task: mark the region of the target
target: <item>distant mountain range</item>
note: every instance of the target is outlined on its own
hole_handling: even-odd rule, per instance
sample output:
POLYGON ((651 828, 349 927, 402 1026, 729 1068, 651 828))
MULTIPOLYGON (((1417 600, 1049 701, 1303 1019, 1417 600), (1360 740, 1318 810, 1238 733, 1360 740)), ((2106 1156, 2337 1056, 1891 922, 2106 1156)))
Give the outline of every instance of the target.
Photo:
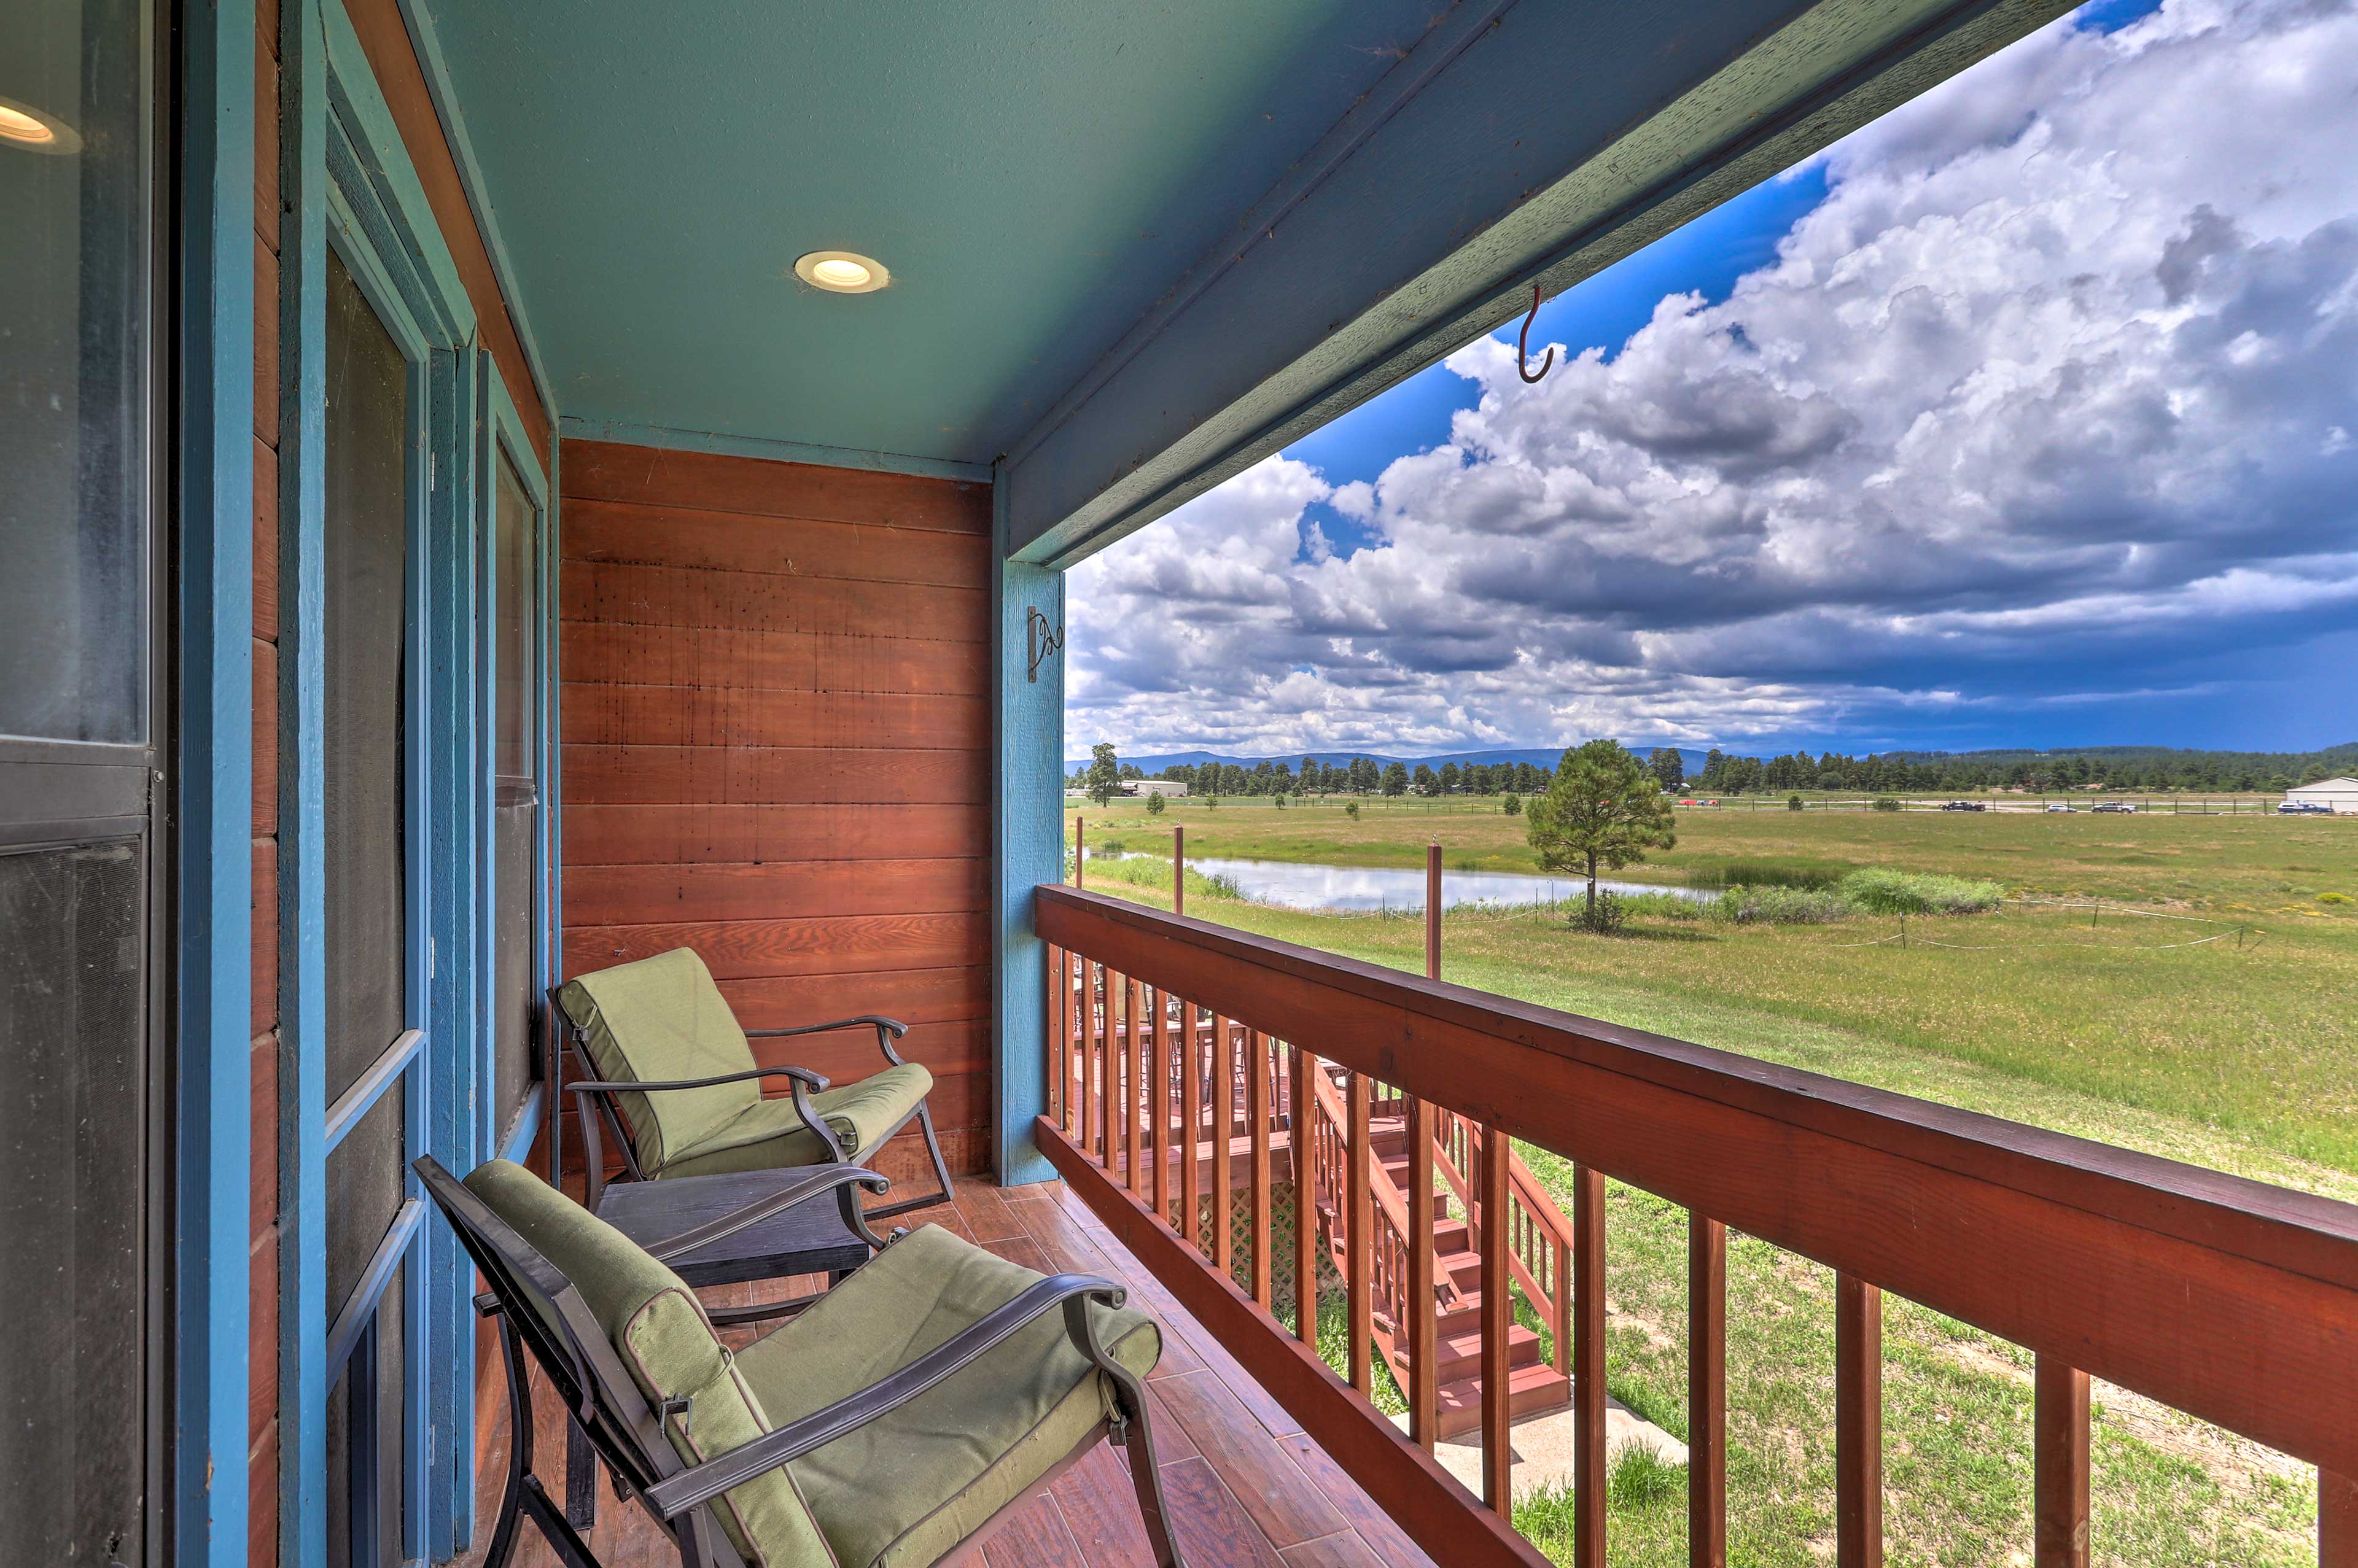
MULTIPOLYGON (((2309 752, 2255 752, 2120 745, 2034 749, 1991 749, 1959 752, 1911 750, 1879 753, 1887 760, 1910 763, 1960 762, 2007 767, 2017 762, 2069 757, 2102 759, 2122 765, 2189 764, 2209 760, 2229 772, 2247 768, 2296 774, 2320 765, 2335 773, 2358 773, 2358 741, 2309 752)), ((1249 769, 1265 761, 1297 767, 1305 754, 1323 765, 1343 765, 1362 755, 1382 765, 1397 761, 1412 765, 1525 763, 1552 768, 1562 759, 1562 747, 1537 747, 1406 755, 1368 751, 1319 750, 1262 755, 1231 755, 1201 750, 1120 756, 1151 776, 1172 765, 1235 764, 1249 769)), ((1678 748, 1688 773, 1700 773, 1707 754, 1702 750, 1678 748)), ((1067 773, 1088 765, 1089 757, 1067 760, 1067 773)), ((1733 755, 1760 754, 1738 746, 1725 748, 1733 755)), ((1633 749, 1650 756, 1655 748, 1642 744, 1633 749)))

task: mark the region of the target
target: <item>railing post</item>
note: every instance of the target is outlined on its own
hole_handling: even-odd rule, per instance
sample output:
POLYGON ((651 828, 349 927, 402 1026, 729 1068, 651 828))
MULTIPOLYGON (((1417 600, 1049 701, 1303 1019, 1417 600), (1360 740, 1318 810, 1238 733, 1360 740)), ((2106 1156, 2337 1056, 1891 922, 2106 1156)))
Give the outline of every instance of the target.
POLYGON ((1314 1054, 1299 1044, 1293 1045, 1289 1136, 1295 1203, 1294 1245, 1296 1334, 1303 1343, 1314 1346, 1317 1339, 1317 1264, 1316 1155, 1317 1123, 1314 1080, 1316 1065, 1314 1054))
POLYGON ((1508 1339, 1512 1319, 1509 1261, 1510 1228, 1508 1219, 1509 1140, 1501 1129, 1487 1124, 1481 1130, 1476 1178, 1478 1200, 1473 1220, 1478 1229, 1480 1295, 1479 1355, 1484 1501, 1503 1517, 1511 1515, 1511 1374, 1508 1339))
POLYGON ((1085 857, 1085 820, 1076 813, 1075 819, 1075 838, 1074 885, 1076 890, 1083 886, 1083 864, 1085 857))
POLYGON ((1690 1213, 1689 1411, 1689 1555, 1691 1568, 1726 1568, 1725 1226, 1718 1221, 1690 1213))
POLYGON ((1883 1561, 1882 1503, 1882 1293, 1877 1286, 1846 1273, 1836 1274, 1836 1560, 1838 1568, 1879 1568, 1883 1561))
POLYGON ((1185 853, 1184 847, 1184 826, 1174 825, 1173 834, 1174 914, 1184 915, 1185 853))
POLYGON ((1584 1165, 1575 1167, 1574 1183, 1573 1289, 1575 1307, 1574 1391, 1575 1410, 1574 1568, 1606 1568, 1606 1184, 1603 1173, 1584 1165))
POLYGON ((2321 1568, 2358 1568, 2358 1478, 2328 1470, 2320 1470, 2319 1561, 2321 1568))
POLYGON ((1348 1381, 1363 1394, 1372 1395, 1372 1336, 1371 1247, 1374 1224, 1371 1172, 1369 1084, 1365 1076, 1353 1069, 1347 1075, 1346 1166, 1337 1208, 1346 1217, 1346 1273, 1347 1313, 1348 1381))
POLYGON ((2042 1354, 2035 1362, 2035 1568, 2087 1568, 2090 1561, 2090 1399, 2088 1374, 2042 1354))
MULTIPOLYGON (((1405 1308, 1408 1387, 1412 1435, 1427 1452, 1434 1451, 1438 1438, 1437 1326, 1434 1177, 1434 1108, 1430 1101, 1411 1095, 1403 1102, 1407 1119, 1409 1249, 1405 1308)), ((1439 925, 1440 849, 1437 842, 1428 848, 1426 973, 1437 979, 1440 965, 1439 925)))
POLYGON ((1250 1281, 1253 1299, 1266 1310, 1272 1306, 1272 1261, 1271 1254, 1271 1131, 1270 1037, 1256 1029, 1248 1033, 1247 1054, 1248 1094, 1247 1115, 1249 1126, 1249 1206, 1250 1210, 1250 1281))

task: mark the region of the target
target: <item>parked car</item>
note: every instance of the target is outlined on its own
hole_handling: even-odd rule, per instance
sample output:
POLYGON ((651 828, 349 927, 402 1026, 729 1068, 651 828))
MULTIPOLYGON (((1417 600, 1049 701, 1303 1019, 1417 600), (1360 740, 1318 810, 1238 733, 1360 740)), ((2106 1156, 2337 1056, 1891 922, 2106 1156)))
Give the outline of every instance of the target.
POLYGON ((2076 806, 2066 803, 2049 803, 2044 809, 2050 813, 2075 813, 2080 809, 2076 806))
POLYGON ((1988 810, 1987 803, 1958 799, 1944 803, 1940 808, 1944 811, 1963 811, 1980 812, 1988 810))
POLYGON ((2117 801, 2108 801, 2100 803, 2092 807, 2093 812, 2111 814, 2134 814, 2138 810, 2137 806, 2132 803, 2117 801))
POLYGON ((2332 815, 2331 807, 2321 803, 2287 800, 2279 804, 2276 810, 2278 815, 2332 815))

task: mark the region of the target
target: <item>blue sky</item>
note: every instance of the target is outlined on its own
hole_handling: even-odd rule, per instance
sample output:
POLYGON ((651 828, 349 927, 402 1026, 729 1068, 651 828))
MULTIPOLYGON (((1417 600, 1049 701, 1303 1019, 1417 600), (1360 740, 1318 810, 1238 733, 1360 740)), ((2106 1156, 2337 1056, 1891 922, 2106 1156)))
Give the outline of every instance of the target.
POLYGON ((2358 8, 2275 0, 2106 0, 2050 27, 1541 307, 1531 343, 1557 345, 1557 368, 1536 387, 1514 376, 1512 328, 1480 341, 1075 569, 1067 737, 1139 751, 1448 750, 1568 743, 1592 736, 1752 751, 2138 743, 2301 749, 2358 738, 2358 8))

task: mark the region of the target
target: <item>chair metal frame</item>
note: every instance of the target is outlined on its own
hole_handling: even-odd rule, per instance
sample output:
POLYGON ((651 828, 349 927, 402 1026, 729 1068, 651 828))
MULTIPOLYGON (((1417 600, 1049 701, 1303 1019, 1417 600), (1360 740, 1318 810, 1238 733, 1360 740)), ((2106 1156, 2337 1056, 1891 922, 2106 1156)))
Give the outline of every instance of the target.
MULTIPOLYGON (((506 1568, 528 1519, 568 1568, 602 1567, 532 1470, 532 1418, 526 1356, 535 1362, 626 1498, 643 1505, 675 1543, 684 1568, 738 1568, 742 1563, 708 1506, 714 1498, 889 1413, 960 1372, 1042 1314, 1060 1309, 1071 1344, 1115 1386, 1116 1408, 1042 1477, 1042 1485, 1085 1457, 1101 1439, 1125 1445, 1134 1491, 1159 1568, 1182 1568, 1152 1447, 1144 1383, 1101 1344, 1089 1305, 1122 1306, 1127 1292, 1112 1281, 1074 1273, 1046 1277, 942 1344, 863 1390, 723 1454, 690 1465, 677 1455, 662 1423, 687 1419, 685 1400, 650 1407, 572 1282, 429 1154, 412 1166, 491 1288, 474 1299, 480 1314, 498 1321, 507 1378, 511 1432, 508 1474, 484 1568, 506 1568), (534 1294, 550 1305, 554 1324, 532 1304, 534 1294)), ((865 1169, 819 1165, 749 1210, 748 1225, 798 1202, 861 1186, 881 1192, 884 1179, 865 1169)), ((940 1563, 972 1563, 995 1525, 1037 1494, 1036 1484, 992 1515, 940 1563)), ((665 1242, 654 1257, 676 1256, 716 1239, 715 1227, 741 1220, 736 1214, 665 1242)))
MULTIPOLYGON (((594 1213, 606 1183, 601 1124, 611 1132, 631 1180, 650 1180, 640 1164, 627 1119, 614 1098, 620 1093, 654 1093, 703 1087, 751 1079, 784 1078, 797 1115, 817 1134, 828 1157, 821 1163, 847 1168, 862 1166, 913 1119, 918 1122, 938 1189, 935 1194, 897 1202, 867 1212, 869 1221, 881 1221, 952 1202, 952 1184, 925 1096, 912 1111, 863 1148, 846 1152, 808 1097, 831 1086, 824 1076, 793 1065, 760 1067, 698 1079, 637 1082, 600 1081, 587 1047, 587 1029, 574 1022, 559 999, 561 985, 546 992, 564 1043, 582 1076, 563 1086, 574 1098, 585 1147, 586 1204, 594 1213)), ((907 1065, 892 1044, 907 1033, 907 1024, 877 1014, 790 1028, 742 1031, 749 1040, 797 1037, 859 1028, 873 1028, 881 1054, 891 1067, 907 1065)), ((553 1179, 562 1172, 561 1119, 551 1106, 549 1169, 553 1179)), ((561 1059, 550 1076, 552 1086, 564 1080, 561 1059)))

